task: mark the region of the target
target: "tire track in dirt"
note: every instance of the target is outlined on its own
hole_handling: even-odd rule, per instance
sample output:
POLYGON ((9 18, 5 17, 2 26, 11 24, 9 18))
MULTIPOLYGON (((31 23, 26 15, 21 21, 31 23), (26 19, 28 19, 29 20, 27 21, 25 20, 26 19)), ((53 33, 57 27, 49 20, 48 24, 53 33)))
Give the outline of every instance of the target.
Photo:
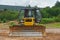
POLYGON ((47 30, 46 28, 46 33, 55 33, 60 34, 60 28, 48 28, 47 30))

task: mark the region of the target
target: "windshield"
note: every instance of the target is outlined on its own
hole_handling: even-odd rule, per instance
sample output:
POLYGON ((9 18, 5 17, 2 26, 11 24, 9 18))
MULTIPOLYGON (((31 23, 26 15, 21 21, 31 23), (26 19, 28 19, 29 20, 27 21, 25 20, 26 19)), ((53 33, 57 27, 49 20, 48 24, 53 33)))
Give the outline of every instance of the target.
POLYGON ((26 15, 23 17, 33 17, 34 13, 32 13, 32 10, 28 10, 26 9, 24 14, 26 15))

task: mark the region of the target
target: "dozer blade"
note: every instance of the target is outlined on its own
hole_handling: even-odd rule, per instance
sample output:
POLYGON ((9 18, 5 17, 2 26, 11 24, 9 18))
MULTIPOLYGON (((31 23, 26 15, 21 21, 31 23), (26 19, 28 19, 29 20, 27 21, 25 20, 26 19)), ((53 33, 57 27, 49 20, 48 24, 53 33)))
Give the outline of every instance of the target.
POLYGON ((32 36, 36 37, 38 36, 38 37, 42 36, 42 33, 40 32, 13 32, 8 35, 10 36, 18 36, 29 37, 34 37, 32 36))
POLYGON ((16 25, 12 27, 11 26, 9 36, 19 36, 32 37, 32 36, 37 37, 38 36, 39 37, 44 36, 45 32, 45 27, 43 26, 24 26, 16 25))

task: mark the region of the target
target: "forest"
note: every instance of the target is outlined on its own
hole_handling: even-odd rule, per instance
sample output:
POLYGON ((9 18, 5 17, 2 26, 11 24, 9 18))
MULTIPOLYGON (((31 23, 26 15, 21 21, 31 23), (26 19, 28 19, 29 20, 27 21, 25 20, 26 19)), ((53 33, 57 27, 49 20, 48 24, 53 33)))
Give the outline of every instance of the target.
MULTIPOLYGON (((60 2, 58 0, 53 7, 46 7, 41 9, 40 12, 42 15, 42 19, 40 23, 49 23, 56 22, 60 22, 60 2)), ((3 23, 14 20, 18 20, 18 16, 19 12, 15 10, 11 10, 5 9, 4 10, 0 10, 0 23, 3 23)))

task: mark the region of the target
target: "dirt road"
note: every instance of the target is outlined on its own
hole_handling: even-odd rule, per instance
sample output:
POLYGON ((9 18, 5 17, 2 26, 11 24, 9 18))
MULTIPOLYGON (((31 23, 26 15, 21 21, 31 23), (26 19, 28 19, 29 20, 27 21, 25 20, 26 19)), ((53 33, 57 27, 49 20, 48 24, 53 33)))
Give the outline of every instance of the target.
POLYGON ((46 29, 46 33, 47 33, 46 37, 9 37, 8 34, 9 32, 8 25, 4 24, 6 25, 0 24, 0 40, 60 40, 60 29, 54 28, 46 29))
POLYGON ((46 37, 10 37, 8 36, 9 30, 7 29, 4 29, 0 30, 0 40, 60 40, 60 29, 46 29, 47 35, 46 37))

